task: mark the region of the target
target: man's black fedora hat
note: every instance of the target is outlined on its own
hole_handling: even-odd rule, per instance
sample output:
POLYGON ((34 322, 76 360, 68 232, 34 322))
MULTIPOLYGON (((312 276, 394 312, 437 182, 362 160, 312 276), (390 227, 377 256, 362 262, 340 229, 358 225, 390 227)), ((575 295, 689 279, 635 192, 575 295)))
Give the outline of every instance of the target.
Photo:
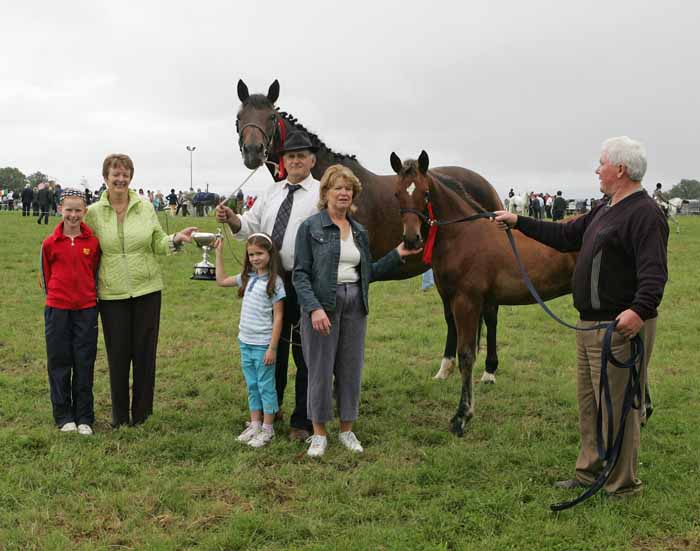
POLYGON ((283 146, 278 153, 281 155, 288 152, 307 150, 313 153, 317 152, 319 148, 313 145, 307 134, 304 132, 298 131, 289 134, 286 138, 283 146))

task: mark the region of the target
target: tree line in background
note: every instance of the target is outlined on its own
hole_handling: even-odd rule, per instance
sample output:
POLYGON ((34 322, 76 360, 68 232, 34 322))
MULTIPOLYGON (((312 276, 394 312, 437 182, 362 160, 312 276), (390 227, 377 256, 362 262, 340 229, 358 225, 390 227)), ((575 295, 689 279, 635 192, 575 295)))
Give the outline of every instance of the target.
MULTIPOLYGON (((33 188, 40 183, 49 181, 49 177, 38 170, 26 177, 18 168, 5 167, 0 169, 0 189, 6 189, 16 191, 21 191, 28 182, 33 188)), ((668 193, 669 198, 679 197, 683 199, 700 199, 700 181, 693 179, 683 179, 671 188, 668 193)))
POLYGON ((22 190, 27 183, 34 187, 41 183, 48 182, 49 178, 48 176, 39 171, 33 173, 26 177, 18 168, 5 167, 0 169, 0 189, 5 189, 17 192, 22 190))
POLYGON ((675 184, 670 190, 668 194, 669 198, 673 198, 677 197, 688 200, 695 199, 700 199, 700 181, 692 179, 682 179, 679 183, 675 184))

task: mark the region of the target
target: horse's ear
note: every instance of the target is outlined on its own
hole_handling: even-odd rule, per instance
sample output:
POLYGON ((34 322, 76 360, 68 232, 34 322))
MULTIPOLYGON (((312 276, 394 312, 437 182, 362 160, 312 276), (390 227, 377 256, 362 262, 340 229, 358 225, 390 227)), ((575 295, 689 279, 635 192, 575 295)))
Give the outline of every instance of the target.
POLYGON ((426 174, 428 170, 429 166, 429 159, 428 155, 425 150, 422 150, 420 155, 418 159, 418 163, 419 169, 421 173, 426 174))
POLYGON ((249 97, 249 93, 247 85, 244 83, 242 79, 239 79, 237 86, 237 88, 238 96, 241 102, 245 102, 248 98, 249 97))
POLYGON ((276 102, 279 96, 280 88, 277 78, 270 86, 268 90, 267 97, 269 101, 273 104, 276 102))
POLYGON ((392 167, 396 173, 397 175, 401 173, 400 172, 402 168, 402 162, 395 152, 392 152, 390 156, 390 162, 392 167))

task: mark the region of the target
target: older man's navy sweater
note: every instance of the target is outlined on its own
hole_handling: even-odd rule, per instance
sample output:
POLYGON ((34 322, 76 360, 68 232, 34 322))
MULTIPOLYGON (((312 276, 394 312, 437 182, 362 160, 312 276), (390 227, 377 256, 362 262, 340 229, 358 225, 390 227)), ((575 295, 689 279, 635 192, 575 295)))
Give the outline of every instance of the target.
POLYGON ((582 320, 593 321, 614 320, 623 310, 632 309, 645 321, 656 317, 668 276, 667 261, 668 224, 663 213, 643 189, 626 197, 614 205, 600 204, 585 215, 565 223, 544 222, 525 217, 518 217, 516 228, 526 235, 562 252, 579 251, 573 277, 573 299, 582 320))

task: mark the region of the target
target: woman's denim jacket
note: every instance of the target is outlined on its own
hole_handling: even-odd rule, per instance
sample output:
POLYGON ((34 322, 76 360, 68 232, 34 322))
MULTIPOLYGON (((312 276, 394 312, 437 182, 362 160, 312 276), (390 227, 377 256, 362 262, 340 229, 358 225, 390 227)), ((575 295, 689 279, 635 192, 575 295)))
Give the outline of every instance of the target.
MULTIPOLYGON (((333 312, 336 308, 336 296, 337 280, 340 252, 340 230, 332 221, 325 209, 310 217, 301 224, 296 237, 293 282, 302 311, 308 315, 315 310, 321 308, 328 312, 333 312)), ((348 215, 355 244, 361 255, 359 270, 359 283, 361 287, 365 313, 369 313, 368 304, 368 288, 371 281, 387 279, 403 261, 395 249, 376 262, 372 262, 367 231, 361 224, 348 215)))

